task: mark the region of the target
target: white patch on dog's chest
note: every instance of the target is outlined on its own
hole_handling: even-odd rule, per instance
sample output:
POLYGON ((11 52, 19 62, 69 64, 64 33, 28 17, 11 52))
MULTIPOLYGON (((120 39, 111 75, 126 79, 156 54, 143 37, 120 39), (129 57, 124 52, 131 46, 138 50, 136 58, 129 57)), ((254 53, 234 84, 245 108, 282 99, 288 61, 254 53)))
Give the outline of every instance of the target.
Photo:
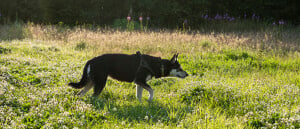
POLYGON ((147 81, 151 80, 152 78, 152 76, 151 75, 147 75, 146 80, 147 81))

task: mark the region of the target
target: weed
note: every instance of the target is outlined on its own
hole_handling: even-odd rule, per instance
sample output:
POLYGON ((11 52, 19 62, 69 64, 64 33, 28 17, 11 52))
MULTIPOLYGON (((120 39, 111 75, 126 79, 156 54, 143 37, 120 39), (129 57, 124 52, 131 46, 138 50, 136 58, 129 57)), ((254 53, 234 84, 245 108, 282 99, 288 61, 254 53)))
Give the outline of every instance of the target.
POLYGON ((75 50, 81 51, 87 48, 87 43, 83 41, 80 41, 82 42, 77 43, 75 47, 75 50))
POLYGON ((4 54, 11 53, 11 49, 2 47, 0 45, 0 54, 4 54))

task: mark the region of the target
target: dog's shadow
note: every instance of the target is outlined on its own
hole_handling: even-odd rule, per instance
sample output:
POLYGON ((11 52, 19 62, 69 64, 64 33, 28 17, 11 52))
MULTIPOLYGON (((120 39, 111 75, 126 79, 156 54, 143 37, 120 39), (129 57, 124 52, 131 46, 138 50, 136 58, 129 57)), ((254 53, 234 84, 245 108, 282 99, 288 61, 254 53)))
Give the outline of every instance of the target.
POLYGON ((116 101, 112 99, 103 97, 104 96, 99 96, 101 97, 90 97, 90 99, 88 99, 88 103, 92 104, 93 105, 95 109, 102 110, 107 110, 109 111, 105 114, 111 116, 113 116, 112 117, 120 120, 124 120, 140 122, 142 121, 155 123, 160 121, 161 122, 167 122, 176 123, 180 121, 188 111, 187 107, 182 107, 174 106, 171 104, 163 104, 158 100, 154 100, 151 102, 149 102, 145 99, 140 102, 136 100, 135 96, 132 96, 132 98, 128 100, 124 100, 125 102, 116 101))

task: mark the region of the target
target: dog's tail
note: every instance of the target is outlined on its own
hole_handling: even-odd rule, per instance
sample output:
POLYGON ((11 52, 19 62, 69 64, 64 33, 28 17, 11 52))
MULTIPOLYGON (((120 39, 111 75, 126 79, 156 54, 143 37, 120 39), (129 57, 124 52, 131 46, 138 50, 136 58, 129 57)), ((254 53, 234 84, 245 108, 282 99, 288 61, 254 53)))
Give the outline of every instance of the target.
POLYGON ((71 81, 68 85, 74 88, 78 89, 82 88, 87 84, 88 80, 88 72, 90 72, 90 65, 89 61, 88 61, 85 66, 83 72, 82 78, 81 78, 80 82, 76 83, 72 82, 71 81))

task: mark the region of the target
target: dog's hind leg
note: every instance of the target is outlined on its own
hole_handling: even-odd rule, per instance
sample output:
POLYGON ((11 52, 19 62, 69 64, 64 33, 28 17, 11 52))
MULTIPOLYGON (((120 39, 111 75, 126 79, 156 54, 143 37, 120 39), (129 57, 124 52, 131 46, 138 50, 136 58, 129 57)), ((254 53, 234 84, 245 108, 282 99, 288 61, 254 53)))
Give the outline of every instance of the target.
POLYGON ((82 90, 76 95, 82 96, 86 94, 94 85, 92 82, 93 81, 89 81, 86 86, 85 86, 83 90, 82 90))
POLYGON ((93 96, 95 97, 99 95, 101 93, 105 86, 107 79, 108 75, 104 73, 98 73, 97 77, 96 75, 97 78, 94 78, 95 85, 94 88, 94 92, 93 96))
POLYGON ((143 89, 143 87, 137 84, 136 85, 136 97, 137 97, 139 101, 141 101, 143 89))

